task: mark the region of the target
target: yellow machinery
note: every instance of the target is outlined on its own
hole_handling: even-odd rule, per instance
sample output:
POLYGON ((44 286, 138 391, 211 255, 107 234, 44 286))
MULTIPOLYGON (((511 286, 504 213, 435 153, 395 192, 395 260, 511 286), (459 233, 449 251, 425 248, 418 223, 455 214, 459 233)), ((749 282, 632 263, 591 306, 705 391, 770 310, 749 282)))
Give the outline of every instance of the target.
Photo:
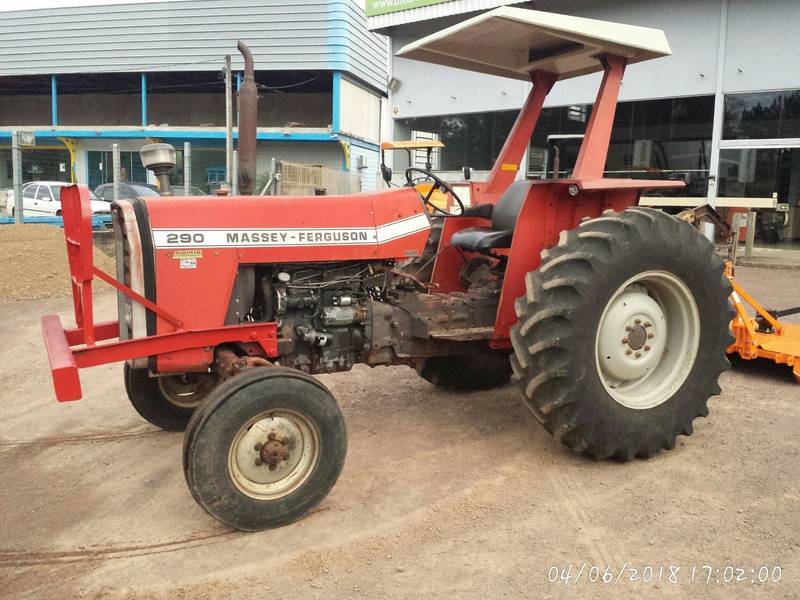
MULTIPOLYGON (((381 150, 381 171, 384 181, 391 186, 392 170, 385 163, 385 151, 405 150, 407 152, 409 165, 414 165, 412 151, 426 150, 426 158, 425 169, 432 170, 432 154, 435 149, 445 147, 441 141, 429 140, 404 140, 398 141, 382 142, 380 146, 381 150)), ((447 193, 437 187, 431 194, 427 210, 432 211, 435 207, 443 211, 447 211, 449 206, 449 199, 447 193)), ((434 184, 423 176, 408 182, 414 186, 423 197, 427 196, 434 184)))
POLYGON ((766 358, 780 364, 785 364, 792 368, 795 379, 800 383, 800 325, 779 322, 780 317, 800 313, 800 306, 779 311, 766 309, 744 290, 733 278, 733 266, 728 262, 725 275, 729 278, 734 290, 730 297, 732 303, 736 311, 736 315, 730 325, 735 341, 728 349, 727 353, 736 353, 743 359, 766 358), (745 303, 755 311, 755 317, 751 317, 746 308, 745 303))

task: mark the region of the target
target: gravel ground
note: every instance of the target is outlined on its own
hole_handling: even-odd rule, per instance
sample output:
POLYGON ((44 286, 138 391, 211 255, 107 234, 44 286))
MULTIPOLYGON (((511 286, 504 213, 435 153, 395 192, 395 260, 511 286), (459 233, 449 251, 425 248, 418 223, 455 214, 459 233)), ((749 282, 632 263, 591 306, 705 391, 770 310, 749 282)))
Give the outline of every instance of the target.
MULTIPOLYGON (((159 432, 141 420, 126 401, 119 364, 90 369, 83 374, 85 399, 60 406, 54 399, 40 339, 38 316, 46 312, 69 313, 69 299, 1 302, 0 359, 6 379, 0 397, 0 597, 9 598, 429 598, 690 598, 797 598, 800 593, 800 442, 800 388, 786 367, 769 364, 741 364, 721 377, 722 395, 710 401, 711 417, 697 421, 694 435, 651 460, 623 464, 591 461, 561 448, 529 416, 512 385, 489 393, 454 394, 435 389, 406 368, 356 369, 352 372, 323 378, 341 403, 349 427, 350 447, 346 466, 334 490, 315 511, 291 526, 252 535, 231 531, 207 516, 191 499, 180 468, 182 434, 159 432), (762 565, 781 575, 779 583, 752 584, 762 565), (743 569, 740 583, 723 585, 726 565, 743 569), (572 564, 571 580, 548 581, 572 564), (590 583, 608 568, 612 583, 590 583)), ((769 305, 798 305, 800 271, 739 270, 738 280, 769 305)), ((99 299, 100 318, 113 315, 114 297, 106 294, 99 299)))
MULTIPOLYGON (((68 272, 65 240, 63 230, 52 225, 40 224, 26 224, 22 225, 0 225, 0 300, 7 299, 16 300, 49 298, 69 295, 71 291, 69 277, 64 275, 68 272)), ((115 262, 109 256, 95 249, 94 254, 94 264, 103 270, 113 275, 115 271, 115 262)), ((95 279, 95 289, 102 291, 111 289, 108 285, 95 279)))

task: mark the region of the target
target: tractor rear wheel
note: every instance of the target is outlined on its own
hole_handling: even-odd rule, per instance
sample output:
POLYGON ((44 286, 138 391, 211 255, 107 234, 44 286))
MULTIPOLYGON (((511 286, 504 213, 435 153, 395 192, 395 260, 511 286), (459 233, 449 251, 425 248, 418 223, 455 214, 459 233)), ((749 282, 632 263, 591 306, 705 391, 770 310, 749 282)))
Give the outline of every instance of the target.
POLYGON ((196 408, 219 382, 219 377, 212 373, 191 373, 150 377, 147 369, 131 369, 126 362, 124 369, 124 378, 125 388, 132 405, 140 415, 152 424, 166 431, 183 431, 196 408))
POLYGON ((459 391, 487 390, 502 386, 509 383, 512 373, 507 354, 503 353, 488 352, 479 354, 438 356, 425 359, 417 368, 419 375, 434 385, 448 390, 459 391))
POLYGON ((334 485, 342 469, 347 449, 347 434, 343 416, 333 396, 323 384, 301 371, 282 367, 260 367, 250 369, 223 382, 198 409, 188 425, 183 445, 183 465, 187 484, 196 501, 211 515, 223 523, 240 530, 255 531, 287 524, 299 518, 323 499, 334 485))
POLYGON ((564 445, 598 459, 613 458, 624 460, 653 456, 660 448, 673 449, 677 435, 692 434, 694 418, 708 415, 707 398, 720 393, 717 377, 730 366, 724 352, 731 341, 728 325, 733 314, 727 301, 732 287, 723 276, 723 262, 714 251, 713 245, 689 224, 659 211, 636 207, 584 221, 577 229, 562 233, 558 246, 543 252, 540 268, 526 276, 526 295, 516 301, 517 324, 510 330, 514 351, 511 363, 522 387, 524 401, 539 422, 564 445))

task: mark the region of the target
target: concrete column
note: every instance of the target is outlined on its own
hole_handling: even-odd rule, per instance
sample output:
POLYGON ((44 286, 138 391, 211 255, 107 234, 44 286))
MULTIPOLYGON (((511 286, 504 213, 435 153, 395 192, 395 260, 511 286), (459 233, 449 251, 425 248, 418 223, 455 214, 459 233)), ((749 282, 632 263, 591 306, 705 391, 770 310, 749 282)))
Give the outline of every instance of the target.
POLYGON ((118 201, 120 198, 121 163, 119 143, 114 143, 112 146, 112 161, 113 169, 112 173, 113 179, 113 197, 114 201, 118 201))
POLYGON ((191 183, 192 179, 191 162, 191 142, 184 142, 183 160, 184 182, 184 195, 191 195, 191 183))
MULTIPOLYGON (((707 196, 707 202, 713 208, 716 204, 718 189, 720 146, 724 115, 724 74, 727 37, 728 0, 721 0, 720 17, 718 39, 717 66, 716 72, 714 110, 712 125, 712 133, 707 196)), ((714 238, 714 225, 704 222, 701 232, 713 242, 714 238)))
POLYGON ((22 196, 22 158, 19 131, 12 131, 12 178, 14 201, 15 223, 20 225, 23 224, 24 208, 24 202, 22 196))

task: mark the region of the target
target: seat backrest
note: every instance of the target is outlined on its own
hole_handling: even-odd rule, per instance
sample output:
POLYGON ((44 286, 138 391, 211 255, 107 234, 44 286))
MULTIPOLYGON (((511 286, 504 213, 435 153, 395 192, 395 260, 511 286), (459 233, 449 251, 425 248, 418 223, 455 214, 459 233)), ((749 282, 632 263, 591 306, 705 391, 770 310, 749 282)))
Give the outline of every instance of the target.
POLYGON ((497 230, 514 230, 519 213, 533 181, 523 180, 512 183, 497 201, 492 212, 492 229, 497 230))

